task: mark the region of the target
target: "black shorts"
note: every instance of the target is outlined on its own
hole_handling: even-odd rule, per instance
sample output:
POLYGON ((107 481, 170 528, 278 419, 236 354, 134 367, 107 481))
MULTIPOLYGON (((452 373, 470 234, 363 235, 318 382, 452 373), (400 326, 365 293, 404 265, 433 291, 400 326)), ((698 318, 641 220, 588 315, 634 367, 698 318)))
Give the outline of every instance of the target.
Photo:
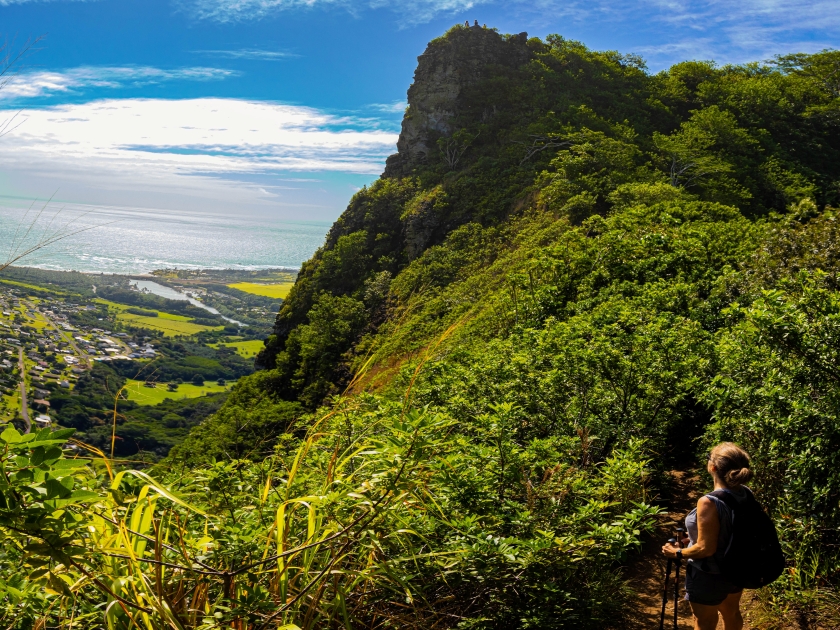
POLYGON ((696 568, 693 563, 688 563, 685 582, 686 598, 689 602, 705 605, 716 606, 720 604, 731 594, 741 592, 742 588, 735 585, 728 581, 719 574, 707 573, 696 568))

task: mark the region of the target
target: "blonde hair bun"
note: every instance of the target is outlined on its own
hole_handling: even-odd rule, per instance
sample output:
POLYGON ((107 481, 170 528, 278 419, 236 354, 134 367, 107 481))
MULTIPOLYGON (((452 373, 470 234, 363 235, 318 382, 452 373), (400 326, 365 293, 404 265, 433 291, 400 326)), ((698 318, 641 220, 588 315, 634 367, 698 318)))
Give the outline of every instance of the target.
POLYGON ((739 486, 747 483, 753 478, 753 473, 751 469, 747 468, 739 468, 741 469, 727 471, 723 480, 730 486, 739 486))
POLYGON ((750 458, 747 452, 739 446, 731 442, 723 442, 714 447, 709 455, 709 459, 715 468, 717 475, 727 486, 732 487, 743 485, 751 480, 754 472, 750 469, 750 458))

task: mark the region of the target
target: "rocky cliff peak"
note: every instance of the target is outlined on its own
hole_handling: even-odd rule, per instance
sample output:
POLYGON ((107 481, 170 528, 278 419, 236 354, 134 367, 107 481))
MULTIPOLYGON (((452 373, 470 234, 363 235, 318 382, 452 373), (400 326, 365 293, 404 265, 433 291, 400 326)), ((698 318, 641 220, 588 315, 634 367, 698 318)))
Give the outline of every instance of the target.
POLYGON ((443 36, 431 42, 423 54, 418 57, 418 64, 407 97, 408 104, 397 146, 399 152, 388 158, 384 175, 388 177, 398 177, 410 174, 413 168, 425 162, 430 152, 437 151, 436 140, 454 133, 457 119, 464 106, 460 98, 465 89, 492 74, 494 66, 518 66, 530 60, 531 53, 527 45, 527 32, 505 37, 487 26, 455 26, 443 36))

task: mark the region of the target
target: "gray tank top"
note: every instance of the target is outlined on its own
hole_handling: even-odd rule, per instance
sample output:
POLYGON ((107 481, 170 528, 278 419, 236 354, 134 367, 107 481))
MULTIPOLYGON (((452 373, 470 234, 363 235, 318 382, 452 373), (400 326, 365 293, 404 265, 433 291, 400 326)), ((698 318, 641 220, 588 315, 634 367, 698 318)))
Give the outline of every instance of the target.
MULTIPOLYGON (((718 498, 707 494, 706 497, 713 501, 716 507, 720 523, 720 528, 716 552, 711 556, 700 559, 687 559, 696 569, 709 573, 720 574, 721 561, 731 540, 732 532, 732 513, 728 506, 718 498)), ((689 548, 695 544, 698 538, 697 509, 695 508, 687 516, 685 520, 685 527, 690 541, 689 548)), ((735 489, 726 489, 725 491, 733 495, 739 503, 746 499, 749 495, 749 490, 745 485, 735 489)))

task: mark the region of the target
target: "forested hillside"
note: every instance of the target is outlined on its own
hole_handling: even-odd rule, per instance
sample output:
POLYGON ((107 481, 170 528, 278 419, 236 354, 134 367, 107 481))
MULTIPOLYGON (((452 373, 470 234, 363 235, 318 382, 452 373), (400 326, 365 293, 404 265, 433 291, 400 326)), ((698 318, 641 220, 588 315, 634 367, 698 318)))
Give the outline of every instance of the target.
POLYGON ((796 54, 738 67, 691 61, 652 75, 637 56, 595 51, 556 35, 543 40, 458 26, 430 44, 419 60, 397 149, 381 178, 355 195, 318 252, 305 264, 257 361, 261 371, 242 379, 215 415, 197 427, 152 474, 114 473, 95 460, 83 472, 27 476, 30 467, 72 466, 35 448, 5 432, 8 506, 0 512, 8 532, 26 532, 31 545, 5 557, 7 625, 44 617, 57 624, 64 612, 101 620, 103 601, 111 627, 178 628, 619 628, 632 621, 634 593, 623 572, 670 493, 665 470, 694 466, 704 449, 723 438, 741 443, 754 457, 756 491, 779 525, 790 567, 761 597, 769 627, 834 627, 840 581, 840 383, 840 218, 834 209, 840 202, 840 53, 796 54), (19 506, 43 503, 40 522, 19 506))

